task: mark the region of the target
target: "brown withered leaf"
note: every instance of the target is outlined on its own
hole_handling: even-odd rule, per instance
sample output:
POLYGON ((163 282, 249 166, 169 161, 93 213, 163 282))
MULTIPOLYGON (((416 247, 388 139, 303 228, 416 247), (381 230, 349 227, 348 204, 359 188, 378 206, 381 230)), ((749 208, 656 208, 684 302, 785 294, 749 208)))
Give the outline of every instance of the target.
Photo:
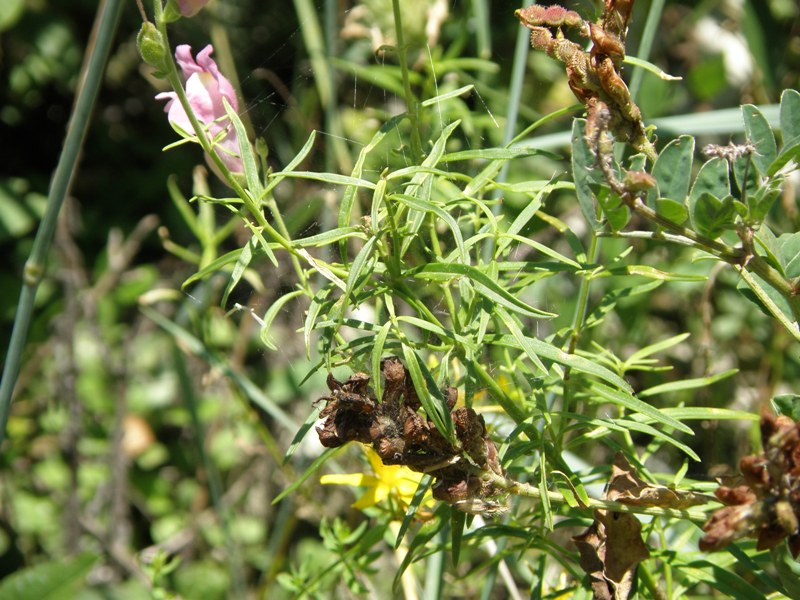
MULTIPOLYGON (((595 519, 593 524, 582 534, 572 538, 579 551, 581 566, 589 576, 595 600, 625 600, 629 596, 634 580, 636 567, 639 562, 649 557, 649 552, 642 539, 640 522, 631 514, 605 510, 598 510, 594 512, 595 519)), ((621 454, 617 454, 605 495, 605 499, 617 501, 631 490, 641 488, 644 484, 621 454)))
POLYGON ((640 479, 622 453, 618 452, 615 456, 614 464, 612 470, 611 481, 616 482, 614 486, 609 488, 607 499, 630 505, 668 508, 681 510, 697 505, 707 503, 715 499, 710 496, 689 491, 679 491, 663 486, 649 484, 640 479))

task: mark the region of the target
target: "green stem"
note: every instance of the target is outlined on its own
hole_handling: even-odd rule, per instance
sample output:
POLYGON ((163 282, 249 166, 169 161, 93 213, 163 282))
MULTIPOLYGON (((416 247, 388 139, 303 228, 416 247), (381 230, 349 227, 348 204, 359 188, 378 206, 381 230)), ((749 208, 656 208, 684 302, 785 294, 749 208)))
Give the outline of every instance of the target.
MULTIPOLYGON (((461 331, 460 321, 452 293, 450 289, 449 285, 443 285, 441 289, 450 314, 451 326, 455 332, 461 331)), ((442 255, 442 250, 436 229, 436 219, 432 217, 430 224, 430 232, 432 248, 436 257, 441 259, 442 255)))
MULTIPOLYGON (((567 351, 570 355, 574 354, 588 313, 589 295, 592 279, 588 272, 582 279, 579 289, 579 293, 571 326, 571 334, 567 351)), ((592 231, 586 262, 594 265, 600 250, 602 240, 592 231)), ((571 371, 568 365, 564 371, 563 380, 564 384, 563 393, 563 412, 570 412, 570 387, 568 383, 571 371)), ((561 419, 557 437, 559 448, 562 441, 565 429, 569 426, 569 419, 561 419)))
POLYGON ((421 159, 423 154, 419 128, 419 104, 411 89, 408 66, 407 55, 407 49, 405 44, 399 0, 392 0, 394 15, 394 21, 398 47, 397 48, 404 88, 406 103, 411 126, 411 150, 414 164, 418 164, 421 159))
MULTIPOLYGON (((608 500, 589 498, 584 508, 610 510, 616 512, 641 514, 669 518, 684 519, 696 522, 705 522, 708 517, 707 513, 698 510, 678 509, 650 506, 631 505, 619 502, 608 500)), ((499 488, 510 494, 528 497, 536 499, 541 499, 543 495, 539 488, 526 483, 510 480, 491 471, 481 471, 482 477, 490 481, 499 488)), ((557 491, 548 490, 545 494, 550 502, 566 503, 567 501, 563 494, 557 491)))
POLYGON ((89 56, 76 93, 76 100, 68 127, 63 148, 50 187, 45 214, 35 237, 32 250, 23 270, 23 282, 0 386, 0 446, 5 438, 6 428, 13 393, 19 372, 21 359, 32 317, 36 292, 44 276, 46 259, 53 237, 59 213, 64 200, 69 193, 81 150, 89 127, 92 111, 102 82, 105 69, 124 4, 121 0, 104 0, 100 4, 95 22, 96 42, 88 48, 89 56))
MULTIPOLYGON (((650 221, 680 236, 690 239, 705 251, 732 265, 741 273, 748 271, 753 274, 757 275, 786 299, 790 306, 795 320, 800 321, 800 296, 796 295, 794 288, 790 282, 760 256, 748 253, 740 248, 731 248, 723 244, 707 238, 664 217, 648 206, 639 197, 633 197, 622 190, 614 191, 622 191, 621 196, 628 206, 635 212, 650 221)), ((796 326, 788 327, 784 319, 778 319, 797 339, 799 334, 796 326)))

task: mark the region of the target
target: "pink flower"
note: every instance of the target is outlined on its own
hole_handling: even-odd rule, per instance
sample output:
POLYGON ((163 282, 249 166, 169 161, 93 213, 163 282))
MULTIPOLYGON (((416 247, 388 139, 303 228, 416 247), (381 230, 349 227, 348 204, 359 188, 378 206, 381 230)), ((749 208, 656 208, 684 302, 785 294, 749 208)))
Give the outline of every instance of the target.
MULTIPOLYGON (((211 57, 213 46, 208 45, 193 58, 190 45, 179 45, 176 50, 175 57, 186 79, 185 89, 188 100, 196 118, 205 126, 209 140, 215 140, 215 151, 232 173, 243 173, 243 167, 240 155, 238 138, 223 105, 223 97, 237 113, 238 103, 236 94, 231 84, 219 71, 215 62, 211 57)), ((194 133, 191 123, 175 92, 164 92, 157 94, 156 99, 169 99, 165 107, 170 123, 188 133, 194 133)))
POLYGON ((198 13, 208 2, 210 0, 177 0, 177 5, 182 16, 187 17, 191 17, 198 13))

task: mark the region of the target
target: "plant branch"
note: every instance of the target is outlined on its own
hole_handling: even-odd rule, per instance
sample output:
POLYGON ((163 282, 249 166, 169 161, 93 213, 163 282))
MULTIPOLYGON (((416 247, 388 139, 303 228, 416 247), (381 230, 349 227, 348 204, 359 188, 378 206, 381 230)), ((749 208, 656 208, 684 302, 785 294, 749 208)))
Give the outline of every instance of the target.
POLYGON ((0 446, 5 438, 7 420, 33 312, 36 292, 44 276, 46 259, 53 237, 59 212, 70 189, 85 138, 89 128, 94 105, 102 82, 105 69, 124 4, 121 0, 105 0, 99 5, 90 45, 87 49, 88 58, 84 63, 76 98, 60 157, 50 187, 45 214, 35 237, 32 251, 23 269, 23 282, 0 386, 0 446))
POLYGON ((392 0, 394 15, 394 21, 397 40, 397 48, 403 83, 407 108, 411 126, 411 147, 412 157, 417 165, 421 160, 423 155, 420 135, 419 130, 419 104, 411 89, 408 66, 407 55, 407 49, 405 44, 399 0, 392 0))

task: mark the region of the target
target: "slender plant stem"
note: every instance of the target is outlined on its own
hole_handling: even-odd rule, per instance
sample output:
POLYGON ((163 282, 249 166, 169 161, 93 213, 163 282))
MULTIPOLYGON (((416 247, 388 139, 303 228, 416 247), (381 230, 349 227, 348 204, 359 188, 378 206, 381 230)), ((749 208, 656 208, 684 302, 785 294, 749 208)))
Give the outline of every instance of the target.
MULTIPOLYGON (((581 282, 571 328, 571 333, 567 350, 570 355, 574 354, 588 313, 589 295, 592 279, 589 273, 586 273, 581 282)), ((601 246, 601 239, 592 231, 586 260, 587 264, 594 264, 597 260, 601 246)), ((569 405, 571 398, 569 382, 571 369, 568 365, 564 371, 563 379, 564 383, 563 390, 563 411, 568 412, 572 409, 569 405)), ((570 419, 561 419, 557 437, 558 442, 560 448, 566 427, 568 427, 570 419)))
POLYGON ((422 158, 423 153, 419 129, 419 104, 411 89, 408 66, 407 55, 407 48, 405 44, 399 0, 392 0, 394 15, 394 21, 397 40, 397 50, 401 71, 408 113, 411 126, 411 150, 414 164, 417 164, 422 158))
MULTIPOLYGON (((704 512, 697 510, 679 509, 651 506, 642 506, 629 504, 608 500, 589 498, 585 508, 610 510, 616 512, 631 513, 688 520, 696 522, 705 522, 709 516, 704 512)), ((558 491, 547 490, 544 494, 539 488, 526 483, 510 480, 490 471, 482 471, 481 475, 508 493, 516 495, 539 499, 545 494, 550 502, 561 503, 566 503, 566 498, 558 491)))
POLYGON ((92 38, 96 41, 90 45, 78 88, 75 103, 62 150, 50 187, 45 214, 35 237, 31 254, 26 262, 23 272, 23 281, 13 328, 0 385, 0 444, 4 441, 11 402, 32 317, 36 292, 44 276, 46 259, 53 237, 59 213, 64 200, 68 195, 91 120, 92 111, 102 82, 105 69, 124 4, 121 0, 103 0, 99 6, 92 38))

